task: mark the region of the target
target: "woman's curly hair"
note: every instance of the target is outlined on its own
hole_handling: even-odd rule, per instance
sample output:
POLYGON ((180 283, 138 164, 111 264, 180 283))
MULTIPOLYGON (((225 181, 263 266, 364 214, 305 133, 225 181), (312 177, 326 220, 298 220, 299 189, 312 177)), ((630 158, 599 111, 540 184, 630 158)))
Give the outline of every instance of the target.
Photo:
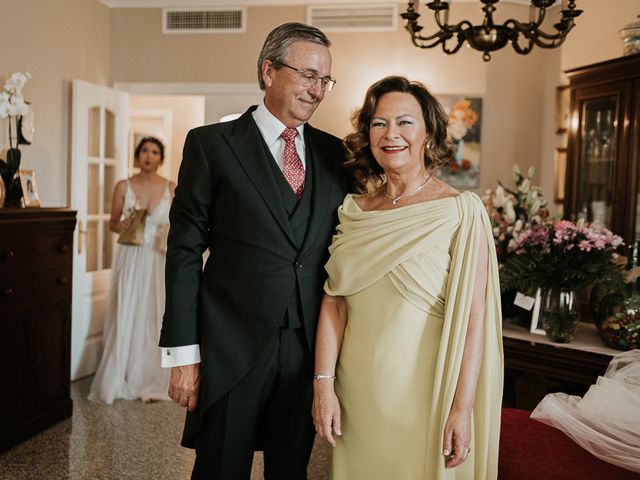
POLYGON ((428 90, 423 84, 398 76, 390 76, 382 79, 370 86, 366 94, 363 106, 352 115, 351 121, 355 131, 344 138, 344 143, 348 153, 345 166, 352 175, 355 190, 359 193, 368 192, 368 186, 379 186, 385 182, 384 171, 373 156, 369 143, 370 124, 380 98, 385 94, 393 92, 409 93, 417 100, 421 107, 426 128, 427 140, 424 150, 424 159, 425 167, 430 171, 449 163, 454 153, 453 145, 447 134, 448 117, 440 103, 428 90))

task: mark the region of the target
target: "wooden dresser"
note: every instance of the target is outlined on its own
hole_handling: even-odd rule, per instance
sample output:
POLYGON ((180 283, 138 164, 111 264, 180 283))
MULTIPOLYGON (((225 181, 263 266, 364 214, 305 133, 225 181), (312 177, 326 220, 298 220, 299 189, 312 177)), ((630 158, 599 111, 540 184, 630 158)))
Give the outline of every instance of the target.
POLYGON ((63 418, 70 417, 72 410, 70 390, 71 313, 73 236, 76 212, 70 209, 35 208, 31 209, 0 209, 0 350, 2 358, 0 365, 0 380, 2 387, 0 398, 0 451, 3 451, 63 418))

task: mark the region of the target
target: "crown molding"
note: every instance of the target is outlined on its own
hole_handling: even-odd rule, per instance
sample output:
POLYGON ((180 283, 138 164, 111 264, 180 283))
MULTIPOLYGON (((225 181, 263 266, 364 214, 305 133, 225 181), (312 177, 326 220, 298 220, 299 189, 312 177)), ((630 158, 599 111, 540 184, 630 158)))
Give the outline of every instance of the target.
MULTIPOLYGON (((263 6, 315 5, 342 4, 337 0, 226 0, 97 0, 109 8, 168 8, 211 7, 230 7, 263 6)), ((348 4, 385 4, 394 3, 393 0, 344 0, 348 4)), ((502 0, 501 3, 507 3, 523 5, 529 5, 532 0, 502 0)), ((452 0, 452 3, 477 3, 481 5, 480 0, 452 0)), ((399 3, 407 3, 404 1, 399 3)))

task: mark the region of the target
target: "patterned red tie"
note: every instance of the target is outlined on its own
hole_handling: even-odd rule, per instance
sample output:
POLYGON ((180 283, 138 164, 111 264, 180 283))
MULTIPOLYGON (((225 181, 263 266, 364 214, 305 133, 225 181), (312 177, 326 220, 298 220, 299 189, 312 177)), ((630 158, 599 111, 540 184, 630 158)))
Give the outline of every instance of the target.
POLYGON ((287 128, 282 132, 281 136, 285 142, 284 153, 284 159, 283 172, 284 176, 298 198, 301 198, 304 186, 304 181, 305 175, 304 168, 295 146, 295 139, 298 133, 297 129, 291 128, 287 128))

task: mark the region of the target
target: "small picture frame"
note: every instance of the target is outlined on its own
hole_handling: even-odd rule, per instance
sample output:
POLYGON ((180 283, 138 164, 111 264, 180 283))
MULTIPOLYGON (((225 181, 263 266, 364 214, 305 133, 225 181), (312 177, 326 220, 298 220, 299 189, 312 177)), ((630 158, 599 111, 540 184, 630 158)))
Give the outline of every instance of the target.
POLYGON ((560 204, 564 202, 565 196, 566 169, 567 167, 567 149, 563 147, 559 147, 555 149, 554 158, 555 181, 554 198, 555 203, 560 204))
POLYGON ((530 328, 530 333, 534 334, 538 334, 545 335, 545 331, 539 321, 540 317, 541 299, 541 290, 542 289, 538 288, 535 295, 535 301, 534 306, 532 312, 530 328))
POLYGON ((563 134, 568 131, 570 115, 570 90, 568 85, 564 85, 556 87, 556 134, 563 134))
POLYGON ((27 207, 40 207, 40 201, 35 180, 35 172, 32 170, 24 170, 20 169, 19 172, 19 176, 22 189, 24 206, 27 207))
POLYGON ((3 180, 1 176, 0 179, 0 208, 3 208, 6 197, 6 188, 3 180))

